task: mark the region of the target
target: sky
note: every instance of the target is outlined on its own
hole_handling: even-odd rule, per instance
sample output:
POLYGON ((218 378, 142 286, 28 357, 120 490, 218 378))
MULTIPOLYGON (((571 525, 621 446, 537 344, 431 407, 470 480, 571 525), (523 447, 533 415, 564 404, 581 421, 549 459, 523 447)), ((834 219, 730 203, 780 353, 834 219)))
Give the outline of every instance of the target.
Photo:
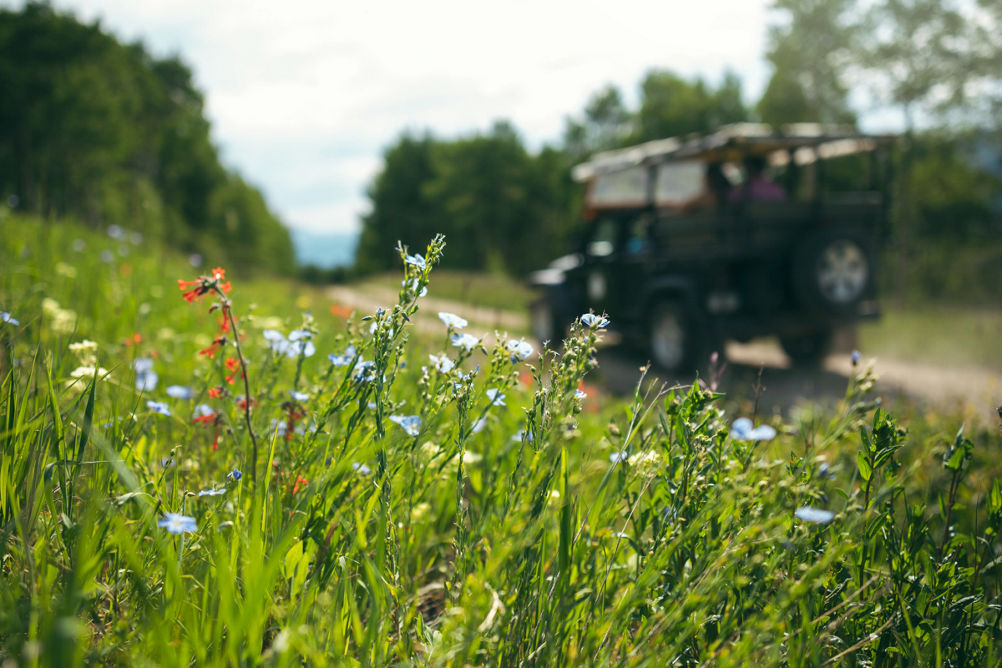
MULTIPOLYGON (((356 232, 368 204, 366 189, 380 169, 382 153, 406 130, 431 132, 438 138, 451 139, 490 129, 495 120, 510 120, 531 150, 560 141, 567 116, 580 114, 591 95, 610 84, 618 86, 630 108, 636 104, 638 84, 649 69, 661 68, 718 82, 727 67, 742 77, 746 102, 758 99, 770 73, 764 58, 767 24, 776 18, 767 10, 768 0, 605 0, 510 0, 506 3, 447 0, 399 1, 283 0, 53 0, 53 5, 87 22, 99 20, 103 28, 124 41, 140 40, 159 57, 177 54, 188 64, 206 100, 206 113, 225 164, 262 190, 272 209, 290 227, 319 232, 356 232)), ((0 0, 0 4, 18 7, 24 2, 0 0)))

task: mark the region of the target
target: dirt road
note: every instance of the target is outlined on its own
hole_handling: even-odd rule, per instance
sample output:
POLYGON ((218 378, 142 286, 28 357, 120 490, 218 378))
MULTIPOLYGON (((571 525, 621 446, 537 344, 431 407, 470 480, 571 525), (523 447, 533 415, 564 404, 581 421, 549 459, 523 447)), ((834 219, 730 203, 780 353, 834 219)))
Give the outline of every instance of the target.
MULTIPOLYGON (((729 343, 726 349, 727 366, 721 377, 719 389, 733 398, 753 400, 757 393, 759 413, 786 412, 805 401, 835 404, 845 393, 852 369, 848 354, 831 355, 819 369, 792 368, 777 344, 765 340, 744 344, 729 343)), ((891 357, 869 358, 864 354, 861 364, 873 363, 878 379, 874 392, 890 405, 903 397, 925 406, 961 412, 967 420, 987 425, 997 424, 996 406, 1002 404, 1002 374, 988 369, 945 367, 891 357)), ((421 308, 414 324, 419 330, 432 333, 444 331, 437 315, 438 311, 449 311, 470 321, 469 331, 492 343, 494 331, 525 335, 528 329, 526 313, 476 307, 456 302, 426 297, 420 301, 421 308)), ((631 394, 640 375, 639 369, 648 361, 643 354, 617 345, 605 345, 599 352, 599 368, 595 380, 607 392, 619 395, 631 394)), ((396 302, 396 293, 387 289, 367 288, 364 293, 342 286, 334 286, 327 292, 333 301, 367 314, 396 302)))

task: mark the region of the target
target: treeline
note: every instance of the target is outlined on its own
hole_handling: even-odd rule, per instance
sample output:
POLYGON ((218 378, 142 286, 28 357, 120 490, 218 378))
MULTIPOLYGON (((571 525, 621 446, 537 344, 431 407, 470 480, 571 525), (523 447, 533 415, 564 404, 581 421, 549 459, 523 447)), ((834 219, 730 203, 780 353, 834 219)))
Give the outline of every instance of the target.
MULTIPOLYGON (((629 108, 617 87, 598 89, 581 112, 567 118, 562 139, 536 152, 529 151, 511 124, 502 121, 486 132, 458 138, 441 138, 429 133, 406 132, 385 150, 383 168, 370 186, 371 212, 364 217, 356 259, 359 272, 386 270, 399 262, 393 248, 398 238, 416 248, 435 232, 444 232, 451 247, 444 261, 455 268, 501 270, 520 276, 567 250, 579 221, 581 189, 569 181, 570 167, 597 151, 693 132, 709 132, 728 122, 757 121, 773 124, 816 122, 856 126, 858 119, 851 92, 869 90, 871 101, 902 117, 903 137, 899 147, 893 250, 903 261, 892 265, 931 295, 957 277, 955 249, 988 243, 998 248, 1002 222, 1002 71, 1002 46, 995 37, 1002 28, 1002 3, 983 1, 961 5, 947 0, 886 0, 862 3, 857 0, 776 0, 767 53, 773 74, 759 101, 746 103, 738 76, 726 72, 717 84, 701 78, 686 78, 668 69, 651 69, 639 83, 637 107, 629 108), (932 247, 949 249, 938 254, 927 252, 932 247)), ((1002 277, 1002 253, 981 253, 978 270, 1002 277)))
POLYGON ((190 69, 176 57, 159 59, 148 53, 142 44, 123 44, 96 24, 86 24, 47 5, 31 2, 20 11, 0 10, 0 196, 12 208, 46 217, 71 217, 93 226, 116 224, 181 248, 224 259, 234 267, 260 266, 278 272, 291 272, 295 262, 290 234, 272 212, 259 191, 221 163, 205 117, 202 93, 195 87, 190 69))

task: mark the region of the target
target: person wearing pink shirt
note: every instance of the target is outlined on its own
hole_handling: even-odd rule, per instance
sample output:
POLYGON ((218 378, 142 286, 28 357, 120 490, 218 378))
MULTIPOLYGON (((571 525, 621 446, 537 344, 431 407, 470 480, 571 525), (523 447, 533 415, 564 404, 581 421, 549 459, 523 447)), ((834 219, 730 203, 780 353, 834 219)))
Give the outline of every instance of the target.
POLYGON ((746 181, 742 186, 732 189, 729 194, 728 198, 730 202, 735 203, 739 202, 784 201, 788 198, 784 188, 768 179, 765 174, 765 159, 760 156, 747 157, 744 163, 746 174, 746 181))

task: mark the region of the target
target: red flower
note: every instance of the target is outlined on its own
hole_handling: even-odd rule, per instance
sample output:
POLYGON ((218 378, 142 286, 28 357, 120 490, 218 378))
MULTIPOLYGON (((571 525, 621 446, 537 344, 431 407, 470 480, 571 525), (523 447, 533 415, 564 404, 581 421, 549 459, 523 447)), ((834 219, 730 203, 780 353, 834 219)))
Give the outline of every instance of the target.
POLYGON ((212 270, 212 278, 217 281, 225 280, 225 268, 217 267, 212 270))
POLYGON ((297 477, 292 492, 294 496, 301 488, 305 488, 309 483, 309 481, 301 475, 297 475, 297 477))
POLYGON ((214 358, 214 355, 225 345, 227 341, 225 336, 221 337, 217 337, 210 346, 200 351, 199 355, 204 355, 210 358, 214 358))
POLYGON ((232 371, 236 369, 239 365, 238 359, 230 357, 225 360, 225 365, 227 369, 232 371))
POLYGON ((223 388, 221 387, 208 388, 208 395, 212 398, 220 398, 223 392, 223 388))

